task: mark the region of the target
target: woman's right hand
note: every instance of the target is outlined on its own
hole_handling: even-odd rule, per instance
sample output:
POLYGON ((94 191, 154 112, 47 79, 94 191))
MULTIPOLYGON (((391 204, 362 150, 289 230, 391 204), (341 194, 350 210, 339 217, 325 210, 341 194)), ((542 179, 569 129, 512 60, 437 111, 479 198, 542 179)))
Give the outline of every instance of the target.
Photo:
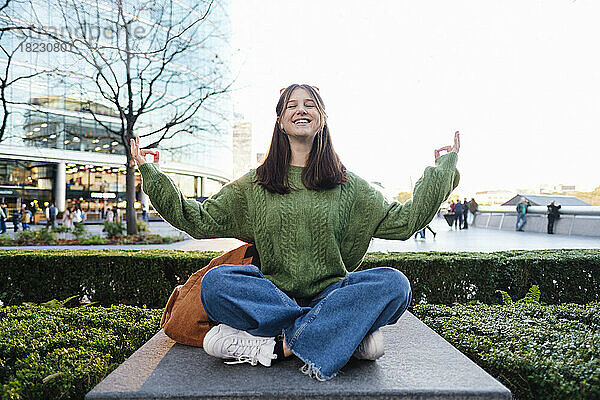
POLYGON ((435 160, 440 157, 442 151, 445 151, 449 153, 454 152, 458 153, 460 148, 460 136, 459 131, 456 131, 454 137, 454 145, 452 146, 446 146, 435 150, 434 153, 435 160))
POLYGON ((139 146, 139 136, 134 138, 130 139, 130 147, 132 159, 134 160, 138 167, 141 165, 146 163, 145 157, 148 153, 154 155, 154 162, 158 164, 159 156, 159 152, 155 151, 140 149, 139 146))

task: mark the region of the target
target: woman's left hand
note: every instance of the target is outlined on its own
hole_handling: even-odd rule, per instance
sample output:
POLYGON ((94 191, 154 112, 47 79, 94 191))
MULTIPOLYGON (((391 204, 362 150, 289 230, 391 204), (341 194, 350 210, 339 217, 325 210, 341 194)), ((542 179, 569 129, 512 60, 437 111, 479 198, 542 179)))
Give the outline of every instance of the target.
POLYGON ((445 146, 434 151, 434 155, 436 160, 440 157, 440 153, 441 151, 454 152, 458 153, 460 148, 460 135, 459 131, 456 131, 454 137, 454 145, 452 146, 445 146))

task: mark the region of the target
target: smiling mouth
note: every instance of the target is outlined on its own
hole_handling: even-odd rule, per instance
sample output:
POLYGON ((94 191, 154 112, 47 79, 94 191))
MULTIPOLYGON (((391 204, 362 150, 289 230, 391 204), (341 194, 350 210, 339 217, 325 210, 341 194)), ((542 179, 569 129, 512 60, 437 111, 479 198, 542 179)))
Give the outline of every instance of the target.
POLYGON ((308 125, 311 121, 307 119, 301 118, 295 121, 294 120, 294 124, 298 126, 303 126, 308 125))

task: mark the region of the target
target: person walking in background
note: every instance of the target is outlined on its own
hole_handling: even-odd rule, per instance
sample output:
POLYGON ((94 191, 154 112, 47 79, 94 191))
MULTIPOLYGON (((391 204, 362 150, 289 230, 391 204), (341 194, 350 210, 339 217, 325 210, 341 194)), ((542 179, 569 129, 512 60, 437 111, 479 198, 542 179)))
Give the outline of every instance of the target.
POLYGON ((31 229, 30 228, 30 224, 32 215, 30 210, 28 210, 25 204, 22 204, 21 211, 21 221, 23 231, 31 229))
POLYGON ((425 239, 426 238, 425 235, 425 230, 424 228, 420 230, 415 233, 414 238, 416 240, 418 235, 420 235, 421 239, 425 239))
POLYGON ((452 220, 451 229, 452 227, 456 228, 457 224, 457 216, 455 211, 455 207, 456 205, 454 201, 455 200, 452 200, 449 207, 449 214, 451 214, 452 218, 452 220))
POLYGON ((78 222, 76 223, 82 222, 82 212, 80 204, 78 204, 74 207, 73 212, 73 223, 78 222))
POLYGON ((45 213, 47 222, 45 227, 49 227, 53 228, 55 225, 57 213, 57 209, 53 201, 46 209, 45 213))
POLYGON ((66 208, 64 214, 63 212, 63 217, 62 222, 63 226, 69 229, 73 229, 74 212, 73 208, 74 207, 70 206, 66 208))
POLYGON ((475 214, 477 213, 478 209, 478 205, 474 198, 472 198, 469 202, 469 218, 470 216, 469 224, 472 224, 474 220, 475 214))
POLYGON ((114 215, 112 209, 112 208, 108 207, 105 214, 106 220, 106 221, 112 223, 114 220, 114 215))
POLYGON ((436 237, 437 233, 431 229, 432 228, 428 225, 424 228, 427 229, 433 234, 434 238, 436 237))
POLYGON ((547 212, 548 220, 547 233, 550 234, 554 234, 553 230, 554 224, 556 219, 560 218, 560 214, 559 210, 561 207, 561 205, 556 205, 554 200, 548 205, 547 206, 548 210, 547 212))
POLYGON ((7 220, 8 222, 8 210, 5 203, 3 201, 0 205, 0 234, 4 234, 7 230, 6 223, 7 220))
POLYGON ((466 198, 464 198, 463 203, 463 227, 464 229, 468 229, 468 223, 467 219, 469 210, 469 206, 468 202, 466 198))
POLYGON ((519 231, 523 231, 523 226, 527 223, 526 218, 527 209, 530 205, 530 203, 523 197, 521 197, 520 202, 517 204, 516 209, 517 213, 516 230, 519 231), (521 222, 521 225, 519 225, 519 222, 521 222))
MULTIPOLYGON (((87 213, 82 209, 80 204, 78 204, 78 208, 80 212, 80 214, 81 222, 85 222, 87 219, 87 213)), ((88 209, 89 211, 89 208, 88 209)))
POLYGON ((462 230, 463 228, 463 204, 459 201, 458 200, 454 206, 454 210, 456 219, 455 222, 458 221, 458 228, 462 230))
POLYGON ((435 239, 436 233, 430 227, 428 224, 426 227, 421 230, 416 232, 414 236, 414 239, 417 239, 417 235, 418 237, 419 233, 422 239, 426 239, 425 230, 428 229, 433 235, 435 239))
POLYGON ((18 208, 13 211, 12 219, 14 232, 16 233, 18 231, 22 216, 20 211, 18 208))

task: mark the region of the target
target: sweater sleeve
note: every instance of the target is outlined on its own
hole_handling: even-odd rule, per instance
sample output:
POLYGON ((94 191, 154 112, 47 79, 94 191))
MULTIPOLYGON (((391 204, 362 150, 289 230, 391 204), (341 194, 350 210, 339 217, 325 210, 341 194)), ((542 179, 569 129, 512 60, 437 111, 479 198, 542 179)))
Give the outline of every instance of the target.
POLYGON ((457 153, 452 152, 439 157, 436 161, 436 166, 426 168, 422 177, 416 182, 412 198, 403 204, 396 201, 389 203, 381 193, 367 184, 362 187, 358 199, 353 206, 351 220, 364 222, 363 229, 366 228, 372 237, 387 239, 405 240, 429 224, 437 212, 442 202, 446 200, 452 191, 459 183, 460 175, 456 168, 457 153))
POLYGON ((220 191, 213 195, 202 203, 195 200, 185 198, 169 176, 160 171, 157 163, 145 163, 138 167, 142 177, 142 189, 149 197, 152 204, 156 210, 169 224, 189 234, 196 239, 231 237, 250 243, 254 242, 251 226, 248 222, 247 204, 238 180, 229 183, 222 187, 220 191))

